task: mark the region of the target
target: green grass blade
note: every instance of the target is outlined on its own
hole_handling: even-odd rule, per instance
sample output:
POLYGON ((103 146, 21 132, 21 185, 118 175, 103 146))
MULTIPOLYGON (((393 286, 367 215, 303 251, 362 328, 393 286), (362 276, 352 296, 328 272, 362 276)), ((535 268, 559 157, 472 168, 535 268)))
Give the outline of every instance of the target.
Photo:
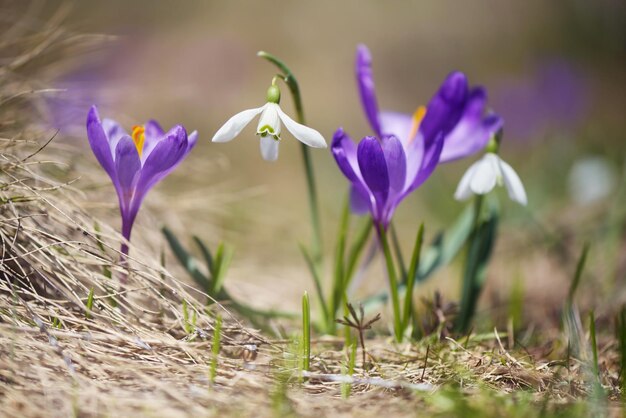
POLYGON ((570 305, 573 304, 574 297, 577 289, 579 285, 582 274, 586 261, 589 249, 589 243, 585 243, 582 251, 578 261, 574 277, 570 285, 568 296, 567 300, 570 305))
POLYGON ((91 314, 93 306, 94 300, 94 288, 92 287, 89 292, 88 297, 86 304, 86 310, 85 315, 87 319, 89 319, 93 316, 91 314))
POLYGON ((216 317, 214 328, 213 339, 211 347, 212 355, 210 365, 210 383, 214 385, 217 374, 218 359, 220 350, 221 340, 222 316, 218 314, 216 317))
POLYGON ((620 369, 619 378, 622 397, 623 400, 626 400, 626 306, 623 306, 620 311, 617 320, 617 336, 619 349, 620 361, 620 369))
POLYGON ((599 380, 599 374, 598 353, 596 337, 595 317, 593 309, 589 313, 589 325, 590 339, 593 357, 593 368, 596 379, 599 380))

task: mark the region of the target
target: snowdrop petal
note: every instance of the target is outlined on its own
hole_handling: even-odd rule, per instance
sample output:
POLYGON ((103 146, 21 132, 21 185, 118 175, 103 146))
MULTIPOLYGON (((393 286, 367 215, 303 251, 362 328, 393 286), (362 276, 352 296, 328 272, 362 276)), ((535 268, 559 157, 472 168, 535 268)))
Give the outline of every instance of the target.
POLYGON ((327 146, 324 138, 318 131, 298 123, 293 120, 287 115, 276 104, 276 109, 282 121, 287 129, 296 139, 309 146, 316 148, 326 148, 327 146))
POLYGON ((472 164, 469 168, 464 174, 456 189, 454 196, 455 200, 466 200, 470 198, 473 194, 472 190, 470 186, 471 181, 478 166, 479 162, 475 162, 477 163, 472 164))
POLYGON ((527 196, 523 185, 520 178, 513 168, 509 164, 504 161, 500 159, 499 161, 503 179, 506 188, 509 196, 512 200, 517 202, 523 205, 527 205, 527 196))
POLYGON ((264 160, 269 161, 276 161, 278 157, 279 149, 279 141, 275 139, 271 136, 264 136, 260 138, 260 144, 261 154, 264 160))
POLYGON ((278 105, 274 103, 268 103, 265 108, 261 114, 257 128, 257 134, 267 134, 277 136, 275 137, 280 137, 281 127, 278 111, 280 109, 278 105))
POLYGON ((475 164, 476 167, 470 181, 470 187, 473 192, 477 194, 485 194, 491 191, 496 185, 499 172, 499 168, 497 164, 497 159, 494 161, 492 157, 498 158, 492 154, 488 154, 475 164))
POLYGON ((251 122, 253 118, 264 110, 268 104, 266 104, 259 108, 245 110, 233 116, 217 131, 212 139, 212 142, 227 142, 233 139, 251 122))

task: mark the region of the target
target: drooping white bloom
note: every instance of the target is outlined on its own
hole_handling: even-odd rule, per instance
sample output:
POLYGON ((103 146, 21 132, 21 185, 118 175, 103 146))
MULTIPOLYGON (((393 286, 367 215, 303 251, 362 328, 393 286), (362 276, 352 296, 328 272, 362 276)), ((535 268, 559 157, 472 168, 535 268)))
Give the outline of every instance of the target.
POLYGON ((473 194, 483 195, 489 192, 497 185, 504 185, 511 200, 515 201, 523 205, 527 205, 527 196, 523 185, 518 175, 510 165, 504 161, 495 153, 488 152, 478 161, 471 166, 464 174, 458 186, 454 196, 458 200, 466 200, 473 194))
POLYGON ((261 114, 257 128, 257 133, 260 137, 260 144, 261 154, 264 159, 268 161, 275 161, 278 157, 279 146, 281 130, 281 122, 294 137, 306 145, 316 148, 326 148, 326 142, 323 137, 318 131, 303 125, 296 122, 283 112, 278 104, 279 103, 269 102, 258 108, 245 110, 231 117, 214 135, 212 142, 227 142, 235 138, 252 120, 256 115, 261 114))

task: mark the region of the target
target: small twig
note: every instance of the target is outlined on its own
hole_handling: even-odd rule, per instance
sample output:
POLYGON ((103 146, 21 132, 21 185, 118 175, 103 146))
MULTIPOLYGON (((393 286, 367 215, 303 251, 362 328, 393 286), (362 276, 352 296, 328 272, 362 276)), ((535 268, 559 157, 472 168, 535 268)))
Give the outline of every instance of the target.
POLYGON ((58 128, 55 133, 41 146, 34 152, 23 159, 21 161, 22 163, 27 161, 29 159, 38 154, 43 150, 52 142, 59 132, 58 128))
POLYGON ((427 364, 429 353, 430 345, 428 345, 425 357, 424 364, 421 377, 420 380, 424 380, 427 364))
POLYGON ((359 311, 360 315, 357 314, 352 304, 348 303, 347 307, 352 317, 352 319, 345 315, 342 319, 336 319, 337 323, 348 326, 357 330, 362 351, 362 367, 365 368, 366 360, 366 352, 364 338, 364 331, 371 329, 372 324, 373 324, 381 318, 381 314, 379 312, 374 318, 364 323, 364 309, 362 304, 359 304, 359 311))

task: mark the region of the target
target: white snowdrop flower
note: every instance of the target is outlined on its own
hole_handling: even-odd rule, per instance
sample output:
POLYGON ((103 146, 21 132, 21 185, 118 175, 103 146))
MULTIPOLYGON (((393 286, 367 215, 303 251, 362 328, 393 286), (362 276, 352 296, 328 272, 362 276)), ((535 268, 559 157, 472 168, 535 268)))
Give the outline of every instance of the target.
POLYGON ((261 156, 268 161, 275 161, 278 157, 281 129, 281 122, 294 137, 306 145, 316 148, 326 148, 326 141, 318 131, 296 122, 283 112, 278 104, 280 99, 280 91, 277 86, 273 85, 268 89, 267 96, 268 102, 259 108, 245 110, 231 117, 214 135, 212 142, 227 142, 233 139, 260 113, 257 134, 260 138, 261 156))
POLYGON ((510 165, 504 161, 495 153, 488 152, 478 161, 471 166, 464 174, 458 186, 454 196, 458 200, 466 200, 473 194, 483 195, 491 191, 497 185, 504 185, 511 200, 515 201, 523 205, 527 205, 527 196, 523 185, 518 175, 510 165))
POLYGON ((609 197, 614 190, 617 183, 617 177, 614 169, 606 158, 599 156, 588 156, 575 161, 568 175, 568 185, 571 198, 579 205, 585 205, 594 203, 609 197))

